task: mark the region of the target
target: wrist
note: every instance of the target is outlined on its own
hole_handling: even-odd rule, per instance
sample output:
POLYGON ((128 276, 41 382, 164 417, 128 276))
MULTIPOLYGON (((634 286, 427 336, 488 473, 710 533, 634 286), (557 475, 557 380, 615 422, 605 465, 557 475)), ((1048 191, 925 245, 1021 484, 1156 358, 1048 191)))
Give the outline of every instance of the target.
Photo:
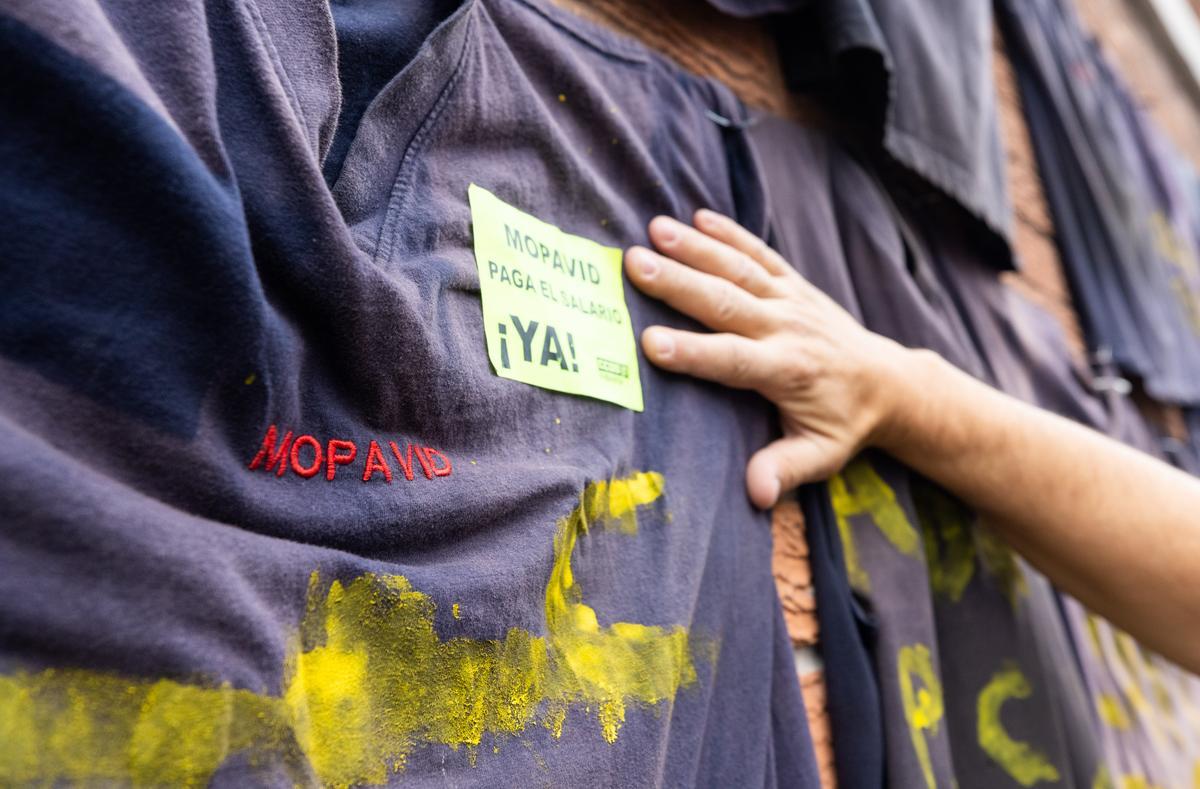
POLYGON ((935 352, 925 349, 911 349, 887 339, 891 347, 887 348, 877 368, 876 390, 879 394, 874 428, 868 437, 868 444, 899 458, 919 443, 931 405, 931 394, 937 391, 946 372, 947 363, 935 352))

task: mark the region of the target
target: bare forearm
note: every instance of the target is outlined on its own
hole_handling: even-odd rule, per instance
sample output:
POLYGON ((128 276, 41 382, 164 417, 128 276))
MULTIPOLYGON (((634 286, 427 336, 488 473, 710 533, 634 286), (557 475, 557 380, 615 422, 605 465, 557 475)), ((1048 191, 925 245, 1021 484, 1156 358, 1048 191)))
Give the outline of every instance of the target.
POLYGON ((904 462, 939 483, 980 512, 984 519, 1055 583, 1156 650, 1195 670, 1200 668, 1200 481, 1079 425, 1010 398, 970 378, 931 353, 906 351, 905 376, 896 382, 896 416, 882 427, 877 443, 904 462))

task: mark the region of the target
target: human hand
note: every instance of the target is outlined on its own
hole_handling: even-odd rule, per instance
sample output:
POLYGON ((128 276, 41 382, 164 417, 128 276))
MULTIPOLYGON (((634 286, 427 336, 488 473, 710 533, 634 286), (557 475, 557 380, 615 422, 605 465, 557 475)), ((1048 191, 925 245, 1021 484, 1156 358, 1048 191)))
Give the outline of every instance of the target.
POLYGON ((705 209, 694 214, 695 228, 659 215, 649 223, 649 236, 658 252, 636 245, 625 252, 625 269, 631 281, 647 295, 658 298, 718 333, 696 333, 653 325, 642 332, 642 348, 651 362, 664 369, 758 392, 779 407, 783 437, 758 451, 747 465, 747 486, 751 500, 762 509, 774 505, 782 491, 833 475, 862 447, 881 442, 896 409, 897 392, 903 388, 906 348, 867 330, 835 302, 804 279, 785 259, 733 220, 705 209))

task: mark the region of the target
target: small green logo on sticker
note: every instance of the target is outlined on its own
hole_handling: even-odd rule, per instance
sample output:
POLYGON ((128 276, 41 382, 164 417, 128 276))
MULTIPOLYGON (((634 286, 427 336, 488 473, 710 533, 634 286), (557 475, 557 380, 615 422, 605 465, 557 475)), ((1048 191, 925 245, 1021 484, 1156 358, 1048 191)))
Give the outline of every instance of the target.
POLYGON ((633 331, 624 293, 621 250, 567 233, 513 207, 473 183, 468 188, 472 216, 475 255, 479 274, 488 357, 499 376, 548 389, 597 398, 642 412, 643 400, 633 331))

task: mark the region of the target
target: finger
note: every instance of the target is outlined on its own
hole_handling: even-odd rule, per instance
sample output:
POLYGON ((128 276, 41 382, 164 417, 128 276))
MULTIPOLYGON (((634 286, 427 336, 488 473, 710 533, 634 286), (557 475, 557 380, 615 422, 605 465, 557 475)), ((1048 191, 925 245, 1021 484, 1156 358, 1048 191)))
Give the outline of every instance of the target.
POLYGON ((766 303, 758 299, 724 279, 698 271, 643 247, 633 247, 626 251, 625 266, 629 278, 645 293, 664 302, 715 330, 755 335, 766 330, 771 322, 771 315, 766 308, 766 303))
POLYGON ((755 260, 772 274, 778 275, 796 273, 794 267, 760 238, 732 219, 709 209, 699 209, 694 216, 694 221, 698 229, 712 238, 730 246, 755 260))
POLYGON ((790 490, 804 483, 826 479, 834 474, 846 461, 845 453, 836 445, 810 436, 797 435, 776 440, 753 455, 747 466, 747 490, 753 503, 763 509, 774 506, 782 492, 790 490))
POLYGON ((767 297, 784 295, 782 289, 760 262, 747 254, 674 219, 659 215, 651 221, 648 228, 651 241, 662 253, 695 269, 724 279, 757 296, 767 297))
POLYGON ((653 325, 642 333, 643 350, 651 362, 664 369, 742 389, 757 389, 772 379, 770 359, 755 341, 733 334, 703 334, 672 329, 653 325))

